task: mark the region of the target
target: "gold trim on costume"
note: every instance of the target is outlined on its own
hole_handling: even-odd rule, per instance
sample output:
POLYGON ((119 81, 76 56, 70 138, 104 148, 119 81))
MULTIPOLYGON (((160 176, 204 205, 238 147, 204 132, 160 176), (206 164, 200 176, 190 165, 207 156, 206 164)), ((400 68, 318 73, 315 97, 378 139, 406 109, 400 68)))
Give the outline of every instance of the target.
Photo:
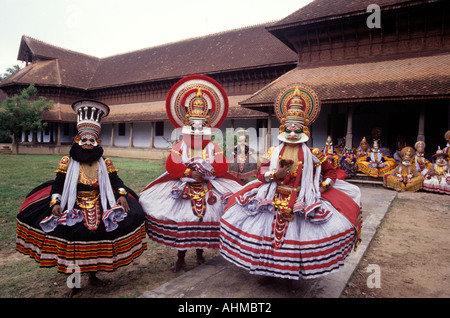
POLYGON ((312 154, 318 159, 319 159, 319 163, 314 166, 317 166, 322 164, 326 161, 326 157, 323 153, 319 148, 315 148, 312 150, 312 154))
POLYGON ((112 162, 109 158, 106 158, 105 160, 105 164, 107 168, 107 172, 109 173, 118 172, 118 169, 115 168, 112 162))
POLYGON ((263 159, 265 159, 270 160, 271 158, 271 156, 276 147, 277 146, 273 146, 269 148, 266 153, 263 157, 263 159))
POLYGON ((79 175, 79 177, 78 181, 83 184, 88 185, 95 186, 96 183, 98 183, 98 161, 91 164, 83 163, 80 164, 79 175))
POLYGON ((80 208, 85 209, 91 209, 96 205, 94 204, 98 201, 100 194, 101 193, 97 190, 93 190, 91 191, 79 191, 77 192, 76 203, 80 208))
POLYGON ((67 156, 63 156, 65 157, 62 157, 59 163, 58 168, 55 172, 56 173, 67 173, 68 166, 70 162, 70 158, 67 156))
POLYGON ((170 152, 172 152, 180 156, 182 155, 181 152, 177 151, 173 149, 171 149, 170 152))

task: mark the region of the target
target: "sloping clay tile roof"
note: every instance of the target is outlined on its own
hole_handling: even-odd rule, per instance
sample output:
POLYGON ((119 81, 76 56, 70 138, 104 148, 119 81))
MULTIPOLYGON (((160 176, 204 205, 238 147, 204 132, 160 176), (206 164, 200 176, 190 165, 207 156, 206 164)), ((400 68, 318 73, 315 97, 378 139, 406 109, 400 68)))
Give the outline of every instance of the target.
POLYGON ((267 86, 263 88, 248 99, 240 103, 243 106, 268 106, 272 104, 280 90, 290 84, 298 82, 306 84, 315 89, 323 103, 370 100, 374 99, 383 100, 394 99, 446 97, 450 96, 450 53, 437 55, 370 62, 366 60, 358 63, 302 68, 297 68, 285 74, 267 86))

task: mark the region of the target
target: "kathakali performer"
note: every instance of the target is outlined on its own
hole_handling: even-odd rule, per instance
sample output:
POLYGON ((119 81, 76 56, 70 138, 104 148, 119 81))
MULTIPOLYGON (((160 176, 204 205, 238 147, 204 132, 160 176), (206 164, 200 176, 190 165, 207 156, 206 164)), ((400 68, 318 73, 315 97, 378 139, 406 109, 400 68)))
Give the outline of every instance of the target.
POLYGON ((357 149, 356 150, 356 156, 358 160, 365 160, 369 155, 370 157, 370 146, 368 142, 367 141, 366 137, 363 137, 357 149))
POLYGON ((407 146, 402 149, 400 153, 400 156, 402 160, 389 174, 384 175, 383 180, 383 185, 388 188, 391 188, 397 191, 402 192, 406 191, 415 192, 422 189, 424 179, 420 173, 416 169, 413 163, 414 162, 415 150, 411 147, 407 146))
MULTIPOLYGON (((145 215, 137 200, 137 195, 130 189, 125 186, 111 160, 103 158, 103 149, 100 144, 101 119, 109 114, 109 107, 102 103, 90 100, 80 100, 71 105, 77 115, 77 135, 71 148, 70 155, 62 158, 56 171, 55 181, 49 181, 32 190, 23 203, 17 216, 17 235, 16 246, 17 250, 32 257, 43 267, 57 266, 59 272, 71 274, 75 270, 89 273, 89 283, 96 285, 103 283, 95 276, 98 271, 111 271, 129 264, 146 250, 145 215)), ((71 288, 67 295, 72 296, 79 288, 71 288)))
POLYGON ((447 154, 448 155, 447 159, 449 162, 450 164, 450 130, 448 130, 444 135, 444 137, 446 141, 446 145, 443 149, 443 152, 447 154))
POLYGON ((434 162, 428 170, 424 177, 425 179, 423 185, 424 190, 434 192, 442 193, 446 194, 450 194, 450 170, 449 165, 447 160, 449 156, 445 153, 438 147, 437 152, 433 156, 434 162))
POLYGON ((140 202, 147 216, 147 231, 149 238, 156 242, 164 244, 178 250, 178 258, 171 269, 176 272, 185 266, 185 255, 187 250, 195 249, 198 264, 204 263, 203 249, 219 249, 219 241, 220 219, 224 210, 224 201, 228 196, 242 188, 243 182, 228 173, 228 164, 220 146, 211 140, 211 133, 213 129, 217 129, 225 119, 228 111, 228 101, 226 93, 220 84, 211 78, 203 75, 191 75, 181 79, 171 88, 166 99, 166 110, 169 118, 174 126, 182 129, 182 140, 175 144, 166 161, 166 172, 148 185, 140 195, 140 202))
POLYGON ((257 173, 257 159, 252 156, 253 152, 249 146, 246 139, 247 137, 247 130, 241 129, 237 129, 237 145, 233 149, 233 157, 229 165, 229 173, 241 180, 244 180, 248 178, 255 177, 257 173))
POLYGON ((432 164, 425 156, 425 149, 426 145, 424 141, 417 141, 414 146, 416 151, 415 155, 412 162, 415 168, 421 175, 425 175, 432 164))
POLYGON ((374 139, 373 145, 369 153, 365 156, 359 156, 356 163, 357 169, 365 174, 375 178, 382 177, 387 174, 396 167, 395 159, 388 157, 383 155, 378 146, 378 141, 374 139))
POLYGON ((340 168, 344 170, 348 178, 352 178, 353 177, 357 174, 356 161, 356 156, 353 149, 345 148, 344 149, 344 150, 340 160, 340 168))
POLYGON ((335 150, 331 136, 328 136, 324 147, 323 147, 322 151, 325 155, 327 159, 333 166, 336 170, 337 176, 337 178, 343 180, 347 178, 348 176, 345 170, 340 168, 340 158, 336 151, 335 150))
POLYGON ((247 270, 252 274, 263 275, 263 280, 273 277, 293 279, 319 277, 335 271, 342 267, 345 259, 360 240, 361 216, 360 188, 337 178, 336 171, 332 165, 318 148, 310 149, 306 144, 310 135, 307 125, 312 123, 317 117, 320 111, 320 102, 315 90, 303 84, 297 83, 288 86, 279 93, 274 106, 276 116, 281 123, 279 137, 280 145, 270 148, 258 171, 258 179, 249 183, 241 190, 229 198, 224 215, 221 220, 221 255, 230 262, 247 270))

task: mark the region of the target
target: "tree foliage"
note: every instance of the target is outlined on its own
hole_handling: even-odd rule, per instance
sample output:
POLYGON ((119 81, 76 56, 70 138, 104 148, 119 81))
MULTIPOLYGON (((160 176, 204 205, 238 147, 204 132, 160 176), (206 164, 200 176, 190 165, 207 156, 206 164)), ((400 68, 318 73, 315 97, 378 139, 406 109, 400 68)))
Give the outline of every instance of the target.
POLYGON ((14 65, 11 67, 7 68, 5 73, 2 76, 0 73, 0 81, 4 80, 8 78, 16 73, 21 69, 20 65, 14 65))
POLYGON ((37 96, 37 88, 33 85, 31 85, 27 88, 22 90, 21 94, 6 98, 5 100, 0 103, 0 131, 7 132, 13 135, 15 143, 18 144, 22 132, 29 131, 36 131, 43 128, 46 124, 41 119, 41 115, 44 111, 48 111, 54 103, 42 97, 37 96))

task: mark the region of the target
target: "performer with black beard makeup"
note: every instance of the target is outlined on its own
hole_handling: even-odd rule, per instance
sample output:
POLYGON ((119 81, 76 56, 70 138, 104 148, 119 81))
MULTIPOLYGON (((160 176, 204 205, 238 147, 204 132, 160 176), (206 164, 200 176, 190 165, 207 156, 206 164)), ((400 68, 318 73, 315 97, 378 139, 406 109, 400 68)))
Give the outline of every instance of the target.
MULTIPOLYGON (((68 156, 62 158, 56 171, 56 179, 43 184, 31 191, 20 208, 17 218, 17 231, 16 250, 32 257, 43 267, 57 266, 58 272, 71 274, 75 270, 81 273, 89 273, 88 283, 97 286, 105 284, 95 276, 98 271, 110 271, 129 264, 146 250, 145 214, 137 200, 137 195, 130 189, 125 186, 111 160, 102 158, 103 149, 99 144, 100 120, 109 114, 109 107, 102 103, 90 100, 79 100, 71 106, 77 114, 77 126, 78 134, 68 156)), ((80 286, 70 287, 67 296, 73 296, 80 286)))

